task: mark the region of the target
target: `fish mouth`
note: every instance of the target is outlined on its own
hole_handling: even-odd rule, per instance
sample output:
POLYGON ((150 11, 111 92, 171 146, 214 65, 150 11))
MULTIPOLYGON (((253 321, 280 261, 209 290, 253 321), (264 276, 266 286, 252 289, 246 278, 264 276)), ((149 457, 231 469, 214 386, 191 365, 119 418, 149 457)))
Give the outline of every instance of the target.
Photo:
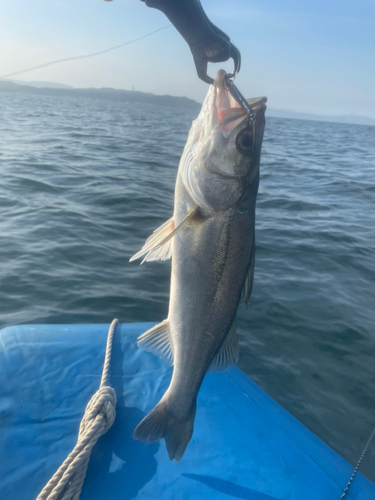
MULTIPOLYGON (((231 131, 248 116, 247 110, 241 106, 230 96, 228 99, 222 99, 218 107, 218 118, 219 116, 218 124, 219 128, 226 131, 231 131)), ((261 96, 263 97, 250 98, 246 100, 255 114, 264 113, 266 108, 267 97, 261 96)))
POLYGON ((263 96, 262 97, 252 98, 247 99, 248 104, 249 104, 255 113, 257 113, 264 110, 265 111, 267 100, 268 100, 267 97, 263 96))

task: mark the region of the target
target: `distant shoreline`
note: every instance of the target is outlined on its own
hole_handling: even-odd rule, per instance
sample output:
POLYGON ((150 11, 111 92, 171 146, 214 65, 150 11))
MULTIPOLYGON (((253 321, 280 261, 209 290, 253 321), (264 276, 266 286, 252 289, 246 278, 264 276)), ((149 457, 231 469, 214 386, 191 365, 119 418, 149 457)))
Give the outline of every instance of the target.
MULTIPOLYGON (((153 104, 175 108, 189 109, 199 111, 201 104, 189 98, 166 95, 158 95, 136 91, 132 91, 109 88, 93 88, 77 89, 72 87, 46 82, 35 82, 17 83, 7 80, 0 80, 0 92, 5 92, 66 97, 85 97, 115 101, 153 104)), ((369 126, 375 126, 375 119, 359 116, 341 115, 343 116, 327 116, 268 108, 266 116, 278 118, 315 121, 354 124, 369 126)))
POLYGON ((67 88, 34 87, 30 85, 23 85, 9 81, 4 80, 0 80, 0 91, 5 92, 39 95, 46 95, 64 97, 87 97, 115 101, 145 103, 154 104, 176 108, 200 110, 201 105, 194 100, 184 97, 179 97, 166 95, 162 96, 149 93, 145 93, 136 91, 118 90, 110 88, 102 88, 98 89, 94 88, 81 89, 67 88))
POLYGON ((313 115, 315 114, 302 113, 285 110, 277 110, 268 108, 267 112, 267 116, 277 118, 302 120, 324 122, 335 123, 350 124, 368 126, 375 127, 375 119, 359 116, 353 116, 347 115, 335 116, 313 115))

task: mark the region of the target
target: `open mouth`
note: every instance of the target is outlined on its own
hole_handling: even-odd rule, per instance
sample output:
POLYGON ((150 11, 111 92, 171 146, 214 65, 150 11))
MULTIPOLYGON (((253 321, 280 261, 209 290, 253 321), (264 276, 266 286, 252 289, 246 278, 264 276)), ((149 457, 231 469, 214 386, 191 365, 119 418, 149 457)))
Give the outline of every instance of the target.
MULTIPOLYGON (((234 98, 228 94, 219 102, 218 110, 219 124, 218 124, 221 129, 228 131, 232 130, 248 116, 248 111, 244 107, 240 106, 234 98)), ((260 112, 264 112, 266 108, 267 97, 248 98, 246 101, 248 103, 255 115, 260 112)))
POLYGON ((221 131, 231 131, 247 117, 251 120, 256 119, 257 114, 266 110, 267 97, 261 97, 246 99, 239 90, 233 81, 224 70, 219 70, 217 74, 213 85, 215 89, 214 99, 214 105, 216 109, 214 114, 216 125, 221 131))

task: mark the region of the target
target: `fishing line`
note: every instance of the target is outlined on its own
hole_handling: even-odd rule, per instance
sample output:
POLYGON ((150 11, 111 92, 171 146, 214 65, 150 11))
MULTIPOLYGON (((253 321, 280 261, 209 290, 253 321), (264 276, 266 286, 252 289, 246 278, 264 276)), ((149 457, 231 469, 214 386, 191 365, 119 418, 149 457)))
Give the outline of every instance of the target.
POLYGON ((141 40, 154 34, 160 31, 168 28, 173 25, 169 24, 140 37, 104 50, 86 55, 66 58, 60 59, 29 68, 22 70, 6 74, 0 76, 3 79, 7 78, 38 69, 63 62, 93 57, 119 48, 136 42, 141 40))
POLYGON ((363 459, 367 452, 369 446, 375 434, 375 426, 364 448, 351 476, 339 500, 343 500, 347 493, 350 487, 350 486, 354 479, 357 473, 363 459))

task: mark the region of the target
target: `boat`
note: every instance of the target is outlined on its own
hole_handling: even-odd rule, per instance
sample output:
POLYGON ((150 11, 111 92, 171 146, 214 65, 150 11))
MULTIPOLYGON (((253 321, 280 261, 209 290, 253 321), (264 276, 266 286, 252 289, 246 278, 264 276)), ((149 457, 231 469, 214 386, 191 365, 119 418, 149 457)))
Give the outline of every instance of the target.
MULTIPOLYGON (((142 351, 136 345, 137 337, 154 325, 149 323, 118 324, 114 333, 109 383, 117 394, 116 420, 106 434, 101 437, 93 449, 81 495, 81 500, 156 499, 169 500, 202 499, 209 500, 240 499, 263 500, 339 500, 354 468, 278 404, 240 370, 235 366, 221 373, 208 373, 199 392, 194 433, 181 462, 169 461, 164 441, 149 444, 136 441, 132 437, 135 426, 150 411, 169 385, 172 370, 152 354, 142 351)), ((0 329, 0 499, 34 500, 76 444, 79 425, 88 402, 100 385, 109 324, 87 325, 24 325, 0 329)), ((375 485, 358 472, 345 496, 347 500, 375 500, 375 485)))

